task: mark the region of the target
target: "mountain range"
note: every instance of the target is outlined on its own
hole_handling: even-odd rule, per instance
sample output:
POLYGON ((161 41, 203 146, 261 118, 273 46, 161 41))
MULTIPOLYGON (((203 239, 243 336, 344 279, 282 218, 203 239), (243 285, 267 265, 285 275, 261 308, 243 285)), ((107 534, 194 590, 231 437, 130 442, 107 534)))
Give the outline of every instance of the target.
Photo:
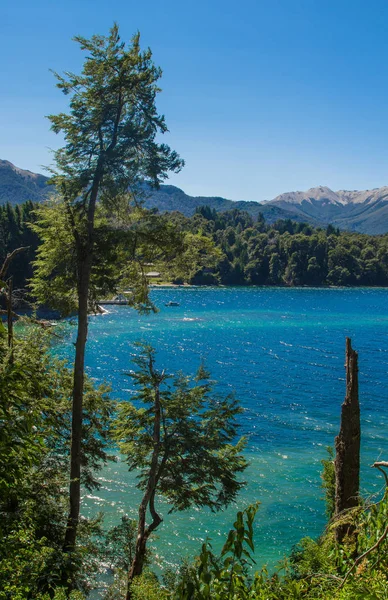
POLYGON ((21 203, 30 200, 34 202, 40 201, 48 195, 50 188, 46 183, 48 178, 43 175, 37 174, 27 170, 20 169, 7 160, 0 160, 0 204, 8 202, 13 205, 21 203))
MULTIPOLYGON (((198 206, 206 205, 220 212, 234 209, 245 210, 256 218, 259 213, 263 214, 267 222, 271 223, 279 219, 289 219, 324 227, 331 224, 341 229, 373 234, 380 234, 388 232, 388 186, 364 191, 354 191, 340 190, 336 192, 327 187, 321 186, 302 192, 289 192, 282 194, 271 200, 262 202, 250 201, 233 201, 221 197, 189 196, 180 188, 170 185, 161 185, 159 190, 145 189, 145 205, 149 208, 157 207, 161 212, 178 211, 190 217, 198 206)), ((42 200, 53 191, 47 184, 48 177, 21 169, 6 160, 0 160, 0 203, 18 204, 30 199, 34 202, 42 200)))

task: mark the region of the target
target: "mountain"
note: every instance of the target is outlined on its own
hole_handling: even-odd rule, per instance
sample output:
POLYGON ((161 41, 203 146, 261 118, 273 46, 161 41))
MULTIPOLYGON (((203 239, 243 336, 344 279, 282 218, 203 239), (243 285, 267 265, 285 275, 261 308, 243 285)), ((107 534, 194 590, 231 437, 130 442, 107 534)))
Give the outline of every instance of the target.
MULTIPOLYGON (((270 203, 262 203, 255 201, 236 201, 230 200, 220 197, 189 196, 184 191, 177 187, 170 185, 161 185, 159 190, 154 190, 148 187, 144 190, 145 206, 148 208, 157 208, 162 212, 178 211, 187 216, 193 215, 197 207, 206 205, 219 212, 236 209, 246 211, 254 217, 257 217, 259 213, 263 213, 266 220, 271 223, 279 219, 284 219, 289 218, 298 222, 307 220, 298 211, 294 211, 292 207, 279 207, 270 203)), ((320 224, 311 217, 308 222, 313 222, 316 225, 320 224)))
MULTIPOLYGON (((157 208, 162 212, 178 211, 187 216, 194 214, 196 208, 203 205, 207 205, 221 212, 234 209, 245 210, 255 217, 262 211, 267 221, 271 223, 282 218, 288 218, 298 221, 306 221, 305 217, 290 208, 282 208, 253 201, 234 201, 219 197, 195 197, 187 195, 184 191, 177 187, 170 185, 161 185, 159 190, 154 190, 147 186, 142 191, 147 208, 157 208)), ((26 200, 39 201, 48 196, 53 191, 47 184, 48 178, 17 167, 7 160, 0 160, 0 204, 7 202, 14 204, 25 202, 26 200)), ((309 222, 318 225, 318 221, 310 218, 309 222)))
POLYGON ((288 192, 266 202, 242 201, 233 201, 218 197, 191 197, 177 187, 168 185, 162 185, 159 190, 147 189, 145 203, 148 208, 158 207, 162 211, 172 211, 177 210, 188 216, 193 215, 197 206, 206 205, 220 212, 233 209, 245 210, 255 217, 262 212, 267 222, 272 223, 278 219, 289 219, 299 222, 306 222, 316 226, 326 227, 329 223, 344 230, 355 231, 372 234, 380 234, 388 232, 388 187, 377 188, 372 190, 358 191, 341 190, 336 192, 327 187, 321 186, 309 189, 305 192, 288 192))
POLYGON ((298 214, 299 218, 311 222, 311 219, 325 225, 331 224, 341 229, 352 230, 364 233, 379 234, 388 232, 388 187, 376 188, 372 190, 358 191, 340 190, 336 192, 327 187, 321 186, 316 188, 312 188, 304 192, 291 192, 280 195, 267 204, 286 210, 290 210, 298 214))
POLYGON ((10 202, 13 205, 22 203, 28 200, 35 202, 39 201, 46 197, 51 191, 47 183, 48 178, 42 175, 33 173, 31 171, 20 169, 7 160, 0 160, 0 203, 10 202))
MULTIPOLYGON (((262 202, 250 201, 233 201, 221 197, 189 196, 180 188, 170 185, 161 185, 158 191, 144 186, 145 205, 149 208, 157 208, 162 212, 178 211, 190 217, 198 206, 207 205, 220 212, 234 209, 245 210, 255 218, 261 212, 269 224, 279 219, 289 219, 300 222, 307 222, 315 226, 325 227, 330 224, 345 230, 349 230, 372 234, 380 234, 388 232, 388 186, 364 191, 356 191, 340 190, 336 192, 327 187, 321 186, 304 191, 300 191, 284 193, 269 201, 262 202)), ((40 201, 50 194, 51 190, 47 183, 48 178, 17 167, 5 160, 0 160, 0 204, 8 201, 13 205, 27 200, 40 201)))

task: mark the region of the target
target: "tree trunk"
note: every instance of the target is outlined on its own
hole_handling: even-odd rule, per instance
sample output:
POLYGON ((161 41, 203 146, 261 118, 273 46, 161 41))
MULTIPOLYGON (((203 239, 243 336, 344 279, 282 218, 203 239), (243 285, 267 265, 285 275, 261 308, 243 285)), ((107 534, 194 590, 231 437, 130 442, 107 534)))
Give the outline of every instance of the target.
MULTIPOLYGON (((13 345, 13 323, 12 306, 12 302, 13 282, 11 276, 8 281, 7 305, 7 313, 8 335, 8 347, 11 349, 13 345)), ((12 355, 11 357, 11 363, 12 361, 12 355)))
POLYGON ((76 542, 80 510, 81 480, 81 453, 82 431, 84 375, 85 349, 87 340, 88 318, 88 300, 91 264, 91 255, 80 261, 79 268, 78 299, 78 326, 75 353, 73 381, 72 426, 70 461, 70 479, 69 496, 70 506, 64 544, 64 552, 73 552, 76 542))
POLYGON ((87 214, 87 238, 83 240, 74 226, 73 231, 77 249, 78 277, 77 291, 78 295, 78 325, 75 352, 73 379, 72 426, 70 458, 69 512, 63 548, 64 552, 71 552, 75 549, 80 510, 81 488, 81 456, 83 413, 83 401, 85 358, 85 349, 87 340, 88 320, 88 305, 91 270, 93 262, 94 226, 95 211, 99 188, 103 173, 104 155, 100 155, 93 182, 87 214))
MULTIPOLYGON (((158 462, 160 450, 161 405, 160 404, 160 398, 159 383, 155 384, 154 407, 155 414, 153 432, 153 452, 146 490, 139 508, 139 512, 138 535, 136 544, 135 553, 128 575, 128 582, 126 600, 131 600, 132 596, 131 591, 131 584, 134 578, 142 574, 145 560, 146 546, 149 537, 162 521, 161 517, 157 514, 154 504, 155 495, 158 479, 158 462), (146 514, 149 506, 152 518, 152 523, 146 528, 146 514)), ((150 373, 153 370, 152 359, 150 360, 150 373)))
MULTIPOLYGON (((346 394, 344 403, 342 404, 340 432, 335 441, 336 456, 335 461, 335 513, 337 517, 345 511, 356 507, 359 502, 360 443, 361 432, 360 427, 360 411, 358 393, 358 353, 352 349, 350 338, 346 338, 346 394)), ((343 523, 336 528, 336 539, 340 544, 346 535, 351 535, 354 529, 350 523, 343 523)))
MULTIPOLYGON (((128 575, 128 579, 129 583, 137 576, 141 575, 143 568, 145 559, 146 545, 148 537, 145 525, 146 518, 147 506, 146 507, 142 501, 142 503, 139 509, 139 516, 138 535, 136 543, 135 553, 128 575)), ((131 595, 127 595, 127 599, 129 599, 131 595)))

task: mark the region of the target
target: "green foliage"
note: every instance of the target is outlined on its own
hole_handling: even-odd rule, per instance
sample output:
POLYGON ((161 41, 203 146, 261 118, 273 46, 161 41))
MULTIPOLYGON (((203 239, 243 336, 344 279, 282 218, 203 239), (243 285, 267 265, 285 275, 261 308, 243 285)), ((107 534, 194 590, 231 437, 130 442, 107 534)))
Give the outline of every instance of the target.
POLYGON ((332 551, 333 549, 333 536, 323 536, 317 541, 307 537, 302 539, 293 549, 290 558, 290 563, 293 575, 296 579, 302 579, 311 577, 318 573, 335 574, 337 570, 332 551))
POLYGON ((234 598, 238 599, 248 598, 248 571, 247 566, 255 563, 250 552, 254 553, 253 530, 253 521, 258 508, 258 504, 248 507, 244 512, 238 512, 233 528, 229 533, 219 557, 214 556, 209 542, 203 544, 197 563, 178 584, 173 598, 177 600, 221 600, 225 598, 234 598))
POLYGON ((20 247, 24 247, 27 249, 16 256, 10 265, 8 271, 8 276, 13 278, 13 284, 14 290, 20 290, 26 288, 28 279, 32 276, 32 263, 38 243, 38 238, 35 232, 32 231, 29 224, 34 221, 34 205, 30 201, 18 206, 13 207, 8 203, 0 206, 0 265, 2 265, 8 253, 20 247))
MULTIPOLYGON (((388 286, 388 235, 374 236, 352 233, 302 227, 296 223, 280 221, 270 226, 236 211, 220 214, 204 209, 206 220, 200 211, 190 219, 178 214, 159 215, 138 206, 138 201, 131 197, 105 200, 104 209, 98 207, 96 223, 96 263, 93 268, 91 298, 95 299, 110 295, 127 286, 134 288, 133 304, 140 308, 147 304, 145 273, 150 263, 161 273, 164 280, 197 284, 294 285, 369 285, 388 286)), ((71 228, 54 199, 36 208, 30 202, 16 209, 0 207, 0 237, 3 241, 3 260, 7 252, 22 245, 29 245, 29 250, 17 257, 10 269, 16 287, 26 287, 26 280, 32 276, 32 263, 36 257, 38 242, 42 243, 36 262, 35 294, 41 302, 57 306, 64 314, 73 311, 76 305, 74 285, 70 284, 76 273, 75 252, 71 244, 71 228), (21 222, 15 211, 20 211, 21 222), (52 289, 54 281, 58 289, 52 289), (30 232, 29 222, 34 226, 30 232)))
POLYGON ((323 469, 321 476, 322 480, 322 487, 325 493, 326 513, 329 520, 333 516, 335 508, 335 475, 334 456, 334 452, 332 447, 327 447, 328 458, 321 461, 323 469))
MULTIPOLYGON (((108 297, 123 289, 130 287, 132 292, 128 297, 128 303, 140 310, 154 310, 148 295, 148 285, 145 273, 147 269, 146 264, 172 260, 183 247, 181 235, 164 216, 157 215, 136 205, 130 197, 126 196, 115 200, 116 213, 112 215, 102 206, 97 206, 94 227, 94 260, 92 265, 88 299, 90 310, 95 310, 98 300, 108 297)), ((61 199, 53 198, 35 209, 35 221, 32 227, 40 240, 34 264, 34 276, 31 286, 34 297, 41 303, 56 309, 63 315, 70 315, 78 309, 78 255, 74 240, 74 231, 69 218, 69 214, 61 199)))
POLYGON ((57 198, 38 208, 34 230, 42 240, 38 252, 32 289, 38 301, 59 309, 63 315, 76 311, 81 297, 83 307, 86 295, 90 309, 94 310, 97 300, 115 292, 122 282, 133 286, 132 304, 139 308, 152 309, 142 265, 157 253, 169 252, 175 233, 165 220, 140 207, 141 185, 145 180, 157 186, 170 170, 179 171, 184 164, 175 151, 156 141, 157 135, 168 131, 163 116, 157 113, 155 102, 161 70, 153 64, 151 50, 141 51, 139 33, 127 45, 120 39, 118 25, 113 25, 108 36, 95 35, 88 39, 79 36, 74 39, 87 56, 80 75, 68 72, 63 76, 56 74, 58 88, 69 97, 69 112, 49 116, 53 131, 64 136, 65 146, 54 152, 55 166, 51 182, 56 186, 57 198))
POLYGON ((176 578, 168 577, 168 584, 159 589, 168 591, 170 600, 314 600, 343 600, 364 599, 375 600, 388 598, 388 580, 387 575, 388 563, 387 542, 383 535, 388 525, 388 499, 386 494, 379 502, 365 506, 354 515, 358 534, 358 546, 356 552, 353 544, 346 542, 338 547, 331 527, 316 541, 306 537, 294 548, 289 559, 285 559, 274 574, 269 574, 265 568, 255 574, 252 569, 254 562, 253 522, 257 509, 255 505, 238 514, 233 527, 219 556, 215 555, 209 542, 203 544, 200 554, 194 563, 181 569, 176 578), (355 563, 356 555, 363 558, 355 563))
MULTIPOLYGON (((376 543, 382 535, 388 524, 388 494, 386 490, 382 499, 376 503, 372 503, 369 507, 367 503, 364 511, 362 511, 358 519, 358 536, 357 541, 359 554, 361 554, 376 543)), ((379 545, 375 555, 371 557, 378 562, 383 562, 388 566, 388 540, 386 537, 379 545)))
POLYGON ((133 559, 137 530, 137 524, 135 520, 127 518, 129 516, 123 516, 120 524, 110 529, 106 534, 103 541, 104 545, 103 553, 112 571, 120 570, 126 573, 128 571, 133 559))
POLYGON ((160 586, 160 584, 157 578, 153 573, 146 571, 142 576, 135 578, 135 579, 131 586, 131 597, 135 600, 169 600, 170 594, 160 586))
POLYGON ((129 469, 139 471, 139 488, 144 489, 148 480, 154 446, 153 434, 155 382, 159 381, 162 426, 157 469, 157 489, 171 504, 170 511, 187 509, 191 506, 208 507, 215 511, 231 502, 245 483, 236 478, 246 468, 247 464, 241 453, 245 440, 234 442, 237 432, 236 416, 241 410, 234 398, 230 396, 223 398, 213 393, 208 374, 201 367, 195 379, 179 374, 173 378, 164 373, 159 373, 150 368, 154 361, 154 350, 146 346, 134 360, 138 370, 130 374, 138 389, 132 402, 123 402, 118 409, 118 415, 115 425, 115 437, 128 463, 129 469))
MULTIPOLYGON (((294 286, 349 285, 388 286, 388 266, 386 258, 388 246, 388 235, 373 236, 356 233, 340 232, 329 226, 326 230, 290 220, 280 220, 271 225, 266 225, 261 215, 256 220, 247 213, 235 210, 219 213, 206 207, 200 207, 193 217, 187 218, 175 213, 170 216, 179 226, 195 235, 202 235, 213 241, 216 249, 221 251, 221 256, 213 262, 210 266, 212 284, 220 283, 226 285, 283 285, 294 286)), ((209 283, 209 269, 204 273, 198 272, 194 275, 188 269, 183 279, 191 283, 209 283)))
MULTIPOLYGON (((28 327, 15 339, 11 361, 5 331, 2 325, 0 331, 0 571, 0 598, 45 598, 46 591, 52 598, 56 589, 61 586, 64 572, 74 581, 74 587, 85 593, 93 583, 93 573, 98 567, 98 549, 93 540, 100 532, 100 521, 81 521, 80 536, 71 571, 68 558, 62 552, 63 539, 66 523, 67 502, 66 493, 71 431, 71 401, 72 377, 64 362, 53 359, 48 352, 50 339, 39 327, 28 327)), ((87 489, 95 489, 98 485, 95 473, 108 459, 109 425, 114 405, 108 397, 106 387, 95 388, 89 379, 85 384, 84 427, 82 448, 83 482, 87 489)), ((84 597, 76 594, 73 599, 84 597)))
POLYGON ((220 249, 216 247, 212 239, 200 232, 196 233, 186 232, 183 236, 181 250, 174 260, 165 261, 161 261, 160 268, 165 279, 173 281, 188 281, 193 284, 219 284, 219 277, 214 274, 217 267, 222 258, 222 253, 220 249))
POLYGON ((96 173, 102 176, 100 191, 103 200, 113 198, 120 193, 126 193, 129 187, 145 179, 157 184, 160 179, 166 178, 168 170, 179 170, 183 164, 178 155, 167 146, 156 142, 156 135, 167 131, 164 117, 157 113, 155 103, 161 71, 153 62, 151 50, 140 51, 140 33, 135 34, 128 45, 121 41, 117 24, 111 28, 108 36, 94 35, 89 40, 78 35, 74 39, 87 55, 81 74, 67 73, 63 76, 55 73, 58 88, 69 97, 70 114, 49 115, 53 131, 64 134, 66 145, 55 152, 55 160, 58 170, 54 177, 59 193, 73 201, 83 195, 83 202, 87 201, 96 173))

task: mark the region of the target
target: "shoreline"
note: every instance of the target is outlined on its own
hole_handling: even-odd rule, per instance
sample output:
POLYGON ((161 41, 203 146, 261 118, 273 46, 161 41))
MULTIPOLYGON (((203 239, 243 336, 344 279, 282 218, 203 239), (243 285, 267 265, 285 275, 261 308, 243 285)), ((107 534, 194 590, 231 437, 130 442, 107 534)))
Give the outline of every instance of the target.
POLYGON ((224 284, 214 285, 205 285, 183 284, 164 283, 162 284, 149 284, 149 289, 167 289, 171 288, 176 289, 248 289, 285 289, 283 290, 320 289, 348 290, 355 289, 388 290, 388 286, 340 286, 330 285, 310 286, 304 285, 298 286, 276 285, 228 285, 224 284))

